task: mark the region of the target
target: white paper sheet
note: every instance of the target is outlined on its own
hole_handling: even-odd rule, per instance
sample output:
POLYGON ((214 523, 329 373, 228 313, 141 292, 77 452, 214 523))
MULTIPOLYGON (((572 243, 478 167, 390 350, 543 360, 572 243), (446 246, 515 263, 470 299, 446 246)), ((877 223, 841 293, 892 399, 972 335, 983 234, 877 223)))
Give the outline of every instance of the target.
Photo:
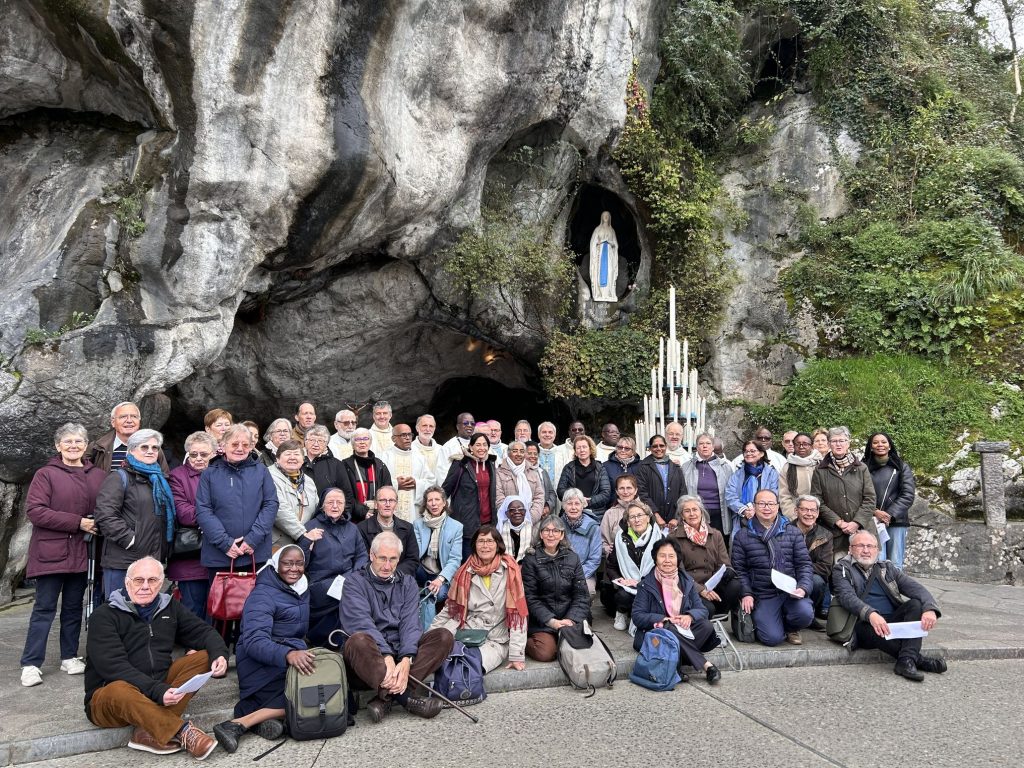
POLYGON ((885 640, 911 639, 928 636, 928 632, 923 629, 920 621, 912 621, 910 622, 902 622, 888 623, 890 634, 885 636, 885 640))
POLYGON ((630 586, 624 583, 622 579, 614 579, 613 583, 633 595, 637 595, 636 587, 630 586))
POLYGON ((780 590, 789 594, 793 595, 798 587, 796 579, 773 568, 771 574, 772 583, 780 590))
POLYGON ((727 570, 726 566, 722 565, 705 583, 705 588, 710 591, 714 590, 716 586, 720 583, 727 570))
MULTIPOLYGON (((875 522, 880 546, 883 547, 890 539, 887 528, 884 524, 877 520, 875 522)), ((881 556, 880 559, 884 559, 881 556)))
POLYGON ((182 694, 195 692, 201 689, 206 682, 212 677, 212 671, 207 673, 197 674, 180 686, 175 689, 177 693, 182 694))
POLYGON ((690 629, 680 628, 678 630, 680 635, 688 639, 694 640, 695 638, 693 633, 690 629))
POLYGON ((327 595, 339 601, 340 601, 342 597, 343 587, 345 580, 344 576, 338 575, 327 590, 327 595))

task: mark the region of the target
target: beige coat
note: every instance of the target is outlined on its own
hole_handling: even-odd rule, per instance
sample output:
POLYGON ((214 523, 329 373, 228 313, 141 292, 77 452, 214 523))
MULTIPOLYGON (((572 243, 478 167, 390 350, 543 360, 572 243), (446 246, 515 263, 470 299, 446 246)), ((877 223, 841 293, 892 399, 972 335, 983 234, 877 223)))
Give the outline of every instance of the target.
MULTIPOLYGON (((510 662, 525 662, 525 648, 527 636, 526 626, 510 632, 505 617, 506 566, 503 562, 490 578, 490 589, 485 588, 482 578, 476 575, 472 577, 465 624, 465 629, 489 629, 487 641, 480 647, 484 671, 488 672, 500 666, 506 659, 510 662)), ((459 628, 458 621, 450 617, 447 604, 435 618, 430 628, 444 628, 454 635, 459 628)))
MULTIPOLYGON (((531 520, 535 525, 543 515, 544 499, 544 489, 542 479, 537 468, 527 465, 525 474, 532 493, 532 498, 528 500, 529 504, 528 509, 531 520)), ((506 466, 507 459, 503 459, 499 463, 496 474, 496 503, 499 507, 507 496, 518 496, 518 485, 513 471, 506 466)))
POLYGON ((788 462, 780 473, 779 484, 779 492, 781 509, 784 515, 791 521, 796 519, 795 507, 797 498, 802 495, 807 495, 811 493, 811 488, 815 465, 800 466, 788 462), (790 466, 796 466, 796 487, 790 489, 788 478, 790 466))
POLYGON ((268 469, 275 485, 279 505, 273 528, 273 546, 277 546, 295 542, 305 534, 305 523, 311 519, 317 508, 319 501, 317 490, 313 478, 307 474, 304 483, 304 493, 301 497, 276 463, 268 469))

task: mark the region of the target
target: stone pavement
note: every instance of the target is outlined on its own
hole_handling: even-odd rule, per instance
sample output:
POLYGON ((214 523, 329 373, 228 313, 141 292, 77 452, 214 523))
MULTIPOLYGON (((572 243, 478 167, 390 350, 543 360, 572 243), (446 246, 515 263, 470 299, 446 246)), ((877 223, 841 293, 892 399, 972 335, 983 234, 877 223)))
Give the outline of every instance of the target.
MULTIPOLYGON (((128 729, 96 729, 84 717, 82 678, 59 674, 56 626, 51 633, 47 664, 43 665, 44 684, 33 688, 21 688, 19 660, 31 606, 27 603, 0 610, 0 710, 5 714, 0 724, 0 765, 44 760, 124 746, 129 735, 128 729)), ((935 631, 926 639, 925 649, 951 660, 1024 659, 1024 634, 1019 629, 1024 618, 1024 587, 982 585, 922 579, 937 598, 944 613, 935 631)), ((787 645, 772 649, 756 645, 737 644, 746 669, 878 663, 884 659, 877 651, 859 651, 852 653, 828 641, 823 634, 803 631, 804 645, 797 647, 787 645)), ((528 662, 525 672, 497 670, 487 676, 487 689, 493 693, 565 685, 566 681, 556 663, 543 664, 528 662)), ((201 726, 208 727, 228 716, 237 694, 232 672, 226 680, 212 681, 194 700, 190 713, 201 726)), ((597 605, 595 627, 606 641, 618 661, 620 678, 625 679, 635 657, 628 634, 616 631, 597 605)), ((724 670, 730 665, 720 649, 709 657, 724 670)))

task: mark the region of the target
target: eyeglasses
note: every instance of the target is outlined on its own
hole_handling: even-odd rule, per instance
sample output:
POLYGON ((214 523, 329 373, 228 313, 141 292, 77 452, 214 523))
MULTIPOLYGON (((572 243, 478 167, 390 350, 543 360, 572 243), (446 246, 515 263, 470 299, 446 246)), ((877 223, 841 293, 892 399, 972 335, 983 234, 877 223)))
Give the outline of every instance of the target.
POLYGON ((632 522, 646 520, 648 519, 646 515, 630 515, 627 519, 632 522))
POLYGON ((392 505, 397 504, 397 499, 384 498, 386 499, 377 499, 377 503, 381 505, 392 505))
POLYGON ((865 544, 851 544, 850 547, 852 549, 859 549, 874 550, 878 549, 878 545, 871 543, 865 544))
POLYGON ((353 419, 354 420, 337 420, 336 419, 335 424, 347 425, 352 425, 357 424, 357 421, 353 419))
POLYGON ((371 438, 366 436, 360 436, 362 437, 357 437, 353 439, 353 442, 368 442, 372 439, 371 438))
POLYGON ((317 445, 322 445, 327 442, 324 438, 320 437, 306 437, 304 441, 308 444, 317 445))
POLYGON ((770 501, 768 502, 755 502, 755 507, 762 509, 771 509, 779 507, 778 502, 770 501))
POLYGON ((295 570, 304 568, 304 562, 300 560, 281 560, 280 565, 281 569, 295 570))
POLYGON ((142 453, 154 453, 159 452, 161 446, 157 445, 143 445, 138 447, 135 449, 142 453))
POLYGON ((130 579, 133 586, 137 587, 141 587, 145 585, 155 587, 161 584, 164 578, 160 577, 134 577, 130 579))
POLYGON ((562 531, 556 528, 546 528, 540 531, 540 535, 561 535, 562 531))
POLYGON ((837 445, 848 444, 851 440, 844 438, 830 438, 828 443, 837 445))
POLYGON ((187 455, 191 458, 196 459, 208 459, 214 454, 211 452, 190 451, 187 455))
POLYGON ((623 444, 619 445, 616 445, 616 450, 621 451, 627 450, 631 450, 631 446, 627 444, 623 444))
POLYGON ((60 445, 68 447, 73 446, 77 446, 86 445, 86 440, 79 438, 68 438, 60 440, 60 445))
POLYGON ((477 423, 473 420, 465 420, 460 423, 465 426, 473 426, 477 423))
POLYGON ((271 431, 270 434, 290 434, 291 430, 287 428, 276 429, 271 431))

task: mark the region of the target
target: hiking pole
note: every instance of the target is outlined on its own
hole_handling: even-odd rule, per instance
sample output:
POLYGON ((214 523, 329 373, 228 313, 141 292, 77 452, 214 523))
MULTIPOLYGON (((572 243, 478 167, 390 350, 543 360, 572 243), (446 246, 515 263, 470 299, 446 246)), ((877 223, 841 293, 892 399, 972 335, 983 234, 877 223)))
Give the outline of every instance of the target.
POLYGON ((89 622, 93 609, 95 586, 95 536, 87 533, 88 539, 87 585, 86 594, 86 601, 84 621, 86 631, 88 631, 89 622))
MULTIPOLYGON (((449 705, 469 718, 475 724, 480 723, 478 718, 461 706, 442 694, 438 691, 415 677, 411 674, 408 675, 409 680, 419 685, 432 694, 436 696, 449 705)), ((333 644, 331 638, 335 632, 340 633, 350 639, 351 635, 339 628, 331 632, 328 637, 328 642, 333 644)))

